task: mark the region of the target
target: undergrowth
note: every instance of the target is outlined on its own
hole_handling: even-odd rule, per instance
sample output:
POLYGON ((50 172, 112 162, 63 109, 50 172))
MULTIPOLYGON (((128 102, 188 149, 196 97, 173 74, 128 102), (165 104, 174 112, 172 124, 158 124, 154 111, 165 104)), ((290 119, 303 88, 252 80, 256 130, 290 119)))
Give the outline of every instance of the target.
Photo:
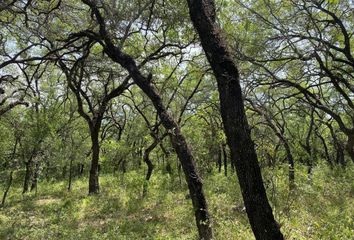
MULTIPOLYGON (((7 203, 0 211, 0 239, 104 239, 197 239, 197 233, 191 203, 185 183, 180 181, 178 176, 172 176, 156 170, 153 175, 149 184, 147 197, 142 198, 142 190, 144 183, 144 171, 140 170, 116 175, 104 175, 100 176, 101 190, 99 195, 87 196, 87 178, 76 179, 73 183, 73 188, 71 192, 66 191, 67 182, 40 182, 37 193, 21 194, 21 185, 17 184, 11 188, 7 203)), ((288 188, 286 166, 262 171, 269 198, 276 218, 281 226, 282 231, 287 239, 301 240, 316 239, 350 240, 354 235, 354 212, 352 208, 354 204, 354 194, 353 167, 331 170, 324 166, 315 167, 312 176, 307 176, 306 169, 298 168, 296 172, 296 189, 289 194, 288 188)), ((215 239, 254 239, 248 222, 236 176, 232 174, 226 177, 221 173, 214 172, 204 176, 204 184, 210 212, 212 217, 215 239)))

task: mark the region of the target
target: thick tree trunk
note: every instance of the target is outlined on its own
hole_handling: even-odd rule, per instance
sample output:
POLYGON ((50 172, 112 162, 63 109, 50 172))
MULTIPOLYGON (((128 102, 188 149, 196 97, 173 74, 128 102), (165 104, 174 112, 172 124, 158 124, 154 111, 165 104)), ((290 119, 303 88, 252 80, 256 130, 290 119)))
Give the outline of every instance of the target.
POLYGON ((250 136, 250 132, 245 112, 238 71, 225 42, 222 36, 221 31, 215 21, 215 4, 213 0, 188 0, 191 19, 199 35, 204 50, 216 77, 218 86, 221 108, 221 115, 228 144, 230 148, 232 161, 234 161, 246 209, 250 223, 256 239, 269 240, 273 240, 284 239, 279 227, 275 220, 267 198, 258 161, 253 142, 250 136))
POLYGON ((99 128, 92 127, 91 130, 92 151, 92 155, 90 172, 89 177, 89 194, 98 194, 99 192, 99 170, 98 172, 99 164, 99 153, 100 149, 99 142, 99 128))

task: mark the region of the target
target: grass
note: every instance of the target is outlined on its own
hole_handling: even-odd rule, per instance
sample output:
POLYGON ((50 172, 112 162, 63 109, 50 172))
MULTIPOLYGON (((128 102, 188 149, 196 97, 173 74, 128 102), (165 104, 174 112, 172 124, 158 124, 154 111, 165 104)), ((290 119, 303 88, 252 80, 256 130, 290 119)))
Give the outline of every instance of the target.
MULTIPOLYGON (((123 175, 104 175, 100 176, 101 192, 98 196, 87 196, 87 178, 75 179, 72 192, 66 192, 66 182, 40 182, 37 194, 33 193, 23 196, 19 185, 12 188, 6 206, 0 210, 0 239, 112 239, 197 239, 197 235, 191 203, 187 196, 188 192, 184 183, 180 184, 177 176, 171 176, 155 171, 150 182, 148 195, 142 199, 143 171, 132 171, 123 175)), ((354 199, 353 167, 349 167, 344 173, 341 169, 330 170, 323 166, 314 169, 313 175, 309 181, 305 169, 297 169, 297 187, 290 197, 287 189, 286 174, 286 168, 281 167, 273 170, 267 169, 263 170, 268 193, 275 215, 282 227, 282 231, 287 239, 301 240, 316 239, 330 239, 351 240, 354 235, 354 199)), ((248 223, 247 217, 243 209, 239 186, 234 175, 226 177, 221 174, 215 173, 204 177, 205 191, 213 221, 215 239, 254 239, 248 223)))

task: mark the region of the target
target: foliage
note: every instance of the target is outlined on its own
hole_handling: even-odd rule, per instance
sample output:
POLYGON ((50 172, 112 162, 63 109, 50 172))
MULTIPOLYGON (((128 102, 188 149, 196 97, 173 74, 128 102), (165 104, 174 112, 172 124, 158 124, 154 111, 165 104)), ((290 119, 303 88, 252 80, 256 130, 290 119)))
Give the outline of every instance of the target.
MULTIPOLYGON (((142 188, 143 184, 140 171, 132 171, 128 173, 115 175, 107 174, 101 177, 103 191, 98 196, 86 196, 86 178, 77 179, 73 184, 74 188, 72 192, 66 192, 66 182, 44 182, 40 184, 38 195, 32 194, 26 196, 26 201, 22 200, 20 185, 14 188, 10 193, 8 206, 0 211, 0 236, 4 239, 158 239, 195 239, 196 235, 190 206, 186 197, 187 191, 185 184, 180 184, 177 175, 170 175, 157 172, 151 179, 148 197, 142 199, 142 188)), ((350 209, 353 203, 354 186, 352 181, 354 172, 351 166, 345 173, 340 169, 332 171, 325 166, 317 166, 313 173, 312 179, 308 179, 305 168, 298 169, 297 188, 290 198, 287 189, 287 181, 284 174, 287 168, 265 169, 264 175, 268 193, 276 216, 287 239, 350 239, 353 233, 353 213, 350 209)), ((214 173, 207 176, 204 183, 216 234, 215 239, 231 239, 235 237, 242 239, 252 239, 252 235, 243 206, 239 188, 234 175, 226 177, 222 174, 214 173)))

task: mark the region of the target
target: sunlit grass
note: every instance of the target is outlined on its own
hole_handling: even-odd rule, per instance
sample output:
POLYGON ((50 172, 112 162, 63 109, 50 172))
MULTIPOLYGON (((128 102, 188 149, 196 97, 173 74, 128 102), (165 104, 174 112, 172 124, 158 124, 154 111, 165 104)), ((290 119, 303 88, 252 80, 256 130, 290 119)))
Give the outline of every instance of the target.
MULTIPOLYGON (((76 179, 73 183, 73 188, 71 192, 66 191, 66 182, 49 183, 44 181, 39 183, 37 195, 33 192, 23 196, 20 185, 12 188, 5 208, 0 210, 0 239, 157 239, 197 239, 197 235, 191 203, 185 183, 180 184, 178 176, 170 176, 157 170, 152 177, 149 185, 147 197, 143 198, 142 193, 144 181, 144 175, 142 171, 134 171, 121 175, 102 175, 100 179, 101 185, 101 194, 93 196, 87 196, 87 178, 76 179)), ((297 169, 296 181, 297 185, 296 189, 289 197, 285 166, 273 170, 265 169, 263 173, 269 197, 276 217, 280 224, 287 239, 350 239, 354 234, 354 215, 352 210, 354 195, 353 168, 348 168, 344 173, 341 168, 332 171, 323 166, 315 169, 310 180, 306 173, 306 169, 297 169)), ((240 191, 235 175, 226 177, 218 173, 213 173, 204 179, 205 191, 212 217, 215 239, 253 239, 241 198, 240 191)))

